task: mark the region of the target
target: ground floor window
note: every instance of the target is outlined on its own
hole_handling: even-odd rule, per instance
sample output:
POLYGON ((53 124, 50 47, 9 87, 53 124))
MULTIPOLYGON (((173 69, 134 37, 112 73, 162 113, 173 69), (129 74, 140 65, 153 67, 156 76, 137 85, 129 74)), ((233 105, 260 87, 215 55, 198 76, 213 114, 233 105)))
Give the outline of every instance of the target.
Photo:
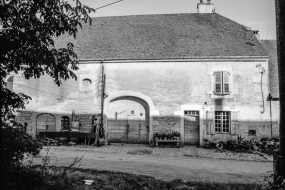
POLYGON ((68 130, 70 126, 70 120, 68 116, 65 116, 61 117, 61 129, 64 130, 68 130))
POLYGON ((216 111, 215 114, 215 132, 220 133, 229 133, 230 131, 230 112, 216 111))

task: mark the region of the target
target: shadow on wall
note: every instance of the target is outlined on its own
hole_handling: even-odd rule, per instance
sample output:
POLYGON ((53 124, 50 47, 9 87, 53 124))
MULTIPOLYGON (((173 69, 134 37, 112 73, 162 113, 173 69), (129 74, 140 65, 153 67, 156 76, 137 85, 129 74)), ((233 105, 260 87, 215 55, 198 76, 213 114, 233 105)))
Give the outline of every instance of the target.
MULTIPOLYGON (((185 144, 193 145, 197 145, 205 139, 223 141, 240 136, 246 139, 259 139, 263 137, 275 137, 279 135, 279 127, 277 122, 263 121, 265 122, 253 121, 232 121, 230 118, 228 122, 221 119, 207 120, 199 119, 199 115, 192 114, 191 116, 186 116, 182 119, 178 116, 168 116, 154 117, 152 122, 153 126, 153 134, 157 132, 170 133, 175 131, 180 132, 185 144)), ((145 118, 139 118, 129 117, 125 119, 107 119, 107 137, 109 142, 140 143, 148 143, 149 139, 150 129, 149 122, 146 122, 145 118)), ((26 111, 19 113, 15 120, 27 127, 27 133, 33 134, 40 129, 48 131, 59 131, 66 130, 66 116, 71 119, 71 115, 40 113, 35 113, 26 111), (45 128, 46 125, 49 125, 48 129, 45 128)), ((79 124, 79 132, 91 132, 92 128, 92 115, 83 114, 81 115, 76 115, 75 119, 79 124)), ((104 125, 106 131, 106 124, 105 126, 104 125)))

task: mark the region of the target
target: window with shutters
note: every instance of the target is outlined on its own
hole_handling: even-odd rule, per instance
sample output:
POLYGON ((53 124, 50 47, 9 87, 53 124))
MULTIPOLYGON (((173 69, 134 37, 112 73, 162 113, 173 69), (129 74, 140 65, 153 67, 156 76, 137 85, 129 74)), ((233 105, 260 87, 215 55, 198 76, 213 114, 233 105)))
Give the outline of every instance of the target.
POLYGON ((226 95, 230 94, 230 73, 227 71, 217 71, 215 72, 214 73, 215 79, 214 94, 217 95, 226 95))
POLYGON ((230 131, 230 112, 218 111, 216 111, 215 114, 215 132, 218 133, 229 133, 230 131))

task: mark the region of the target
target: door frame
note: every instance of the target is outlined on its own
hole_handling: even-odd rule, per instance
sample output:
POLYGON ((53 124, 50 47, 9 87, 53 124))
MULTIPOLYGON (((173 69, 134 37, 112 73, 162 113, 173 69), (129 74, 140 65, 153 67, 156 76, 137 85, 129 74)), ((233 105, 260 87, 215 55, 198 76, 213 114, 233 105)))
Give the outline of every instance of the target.
POLYGON ((198 113, 197 115, 193 115, 193 116, 197 116, 199 118, 197 119, 198 125, 198 139, 197 146, 201 145, 200 144, 200 110, 192 109, 191 110, 188 109, 184 110, 183 111, 183 130, 184 132, 183 137, 184 141, 183 141, 185 145, 185 121, 184 123, 185 119, 185 115, 188 115, 184 113, 188 111, 198 112, 198 113))

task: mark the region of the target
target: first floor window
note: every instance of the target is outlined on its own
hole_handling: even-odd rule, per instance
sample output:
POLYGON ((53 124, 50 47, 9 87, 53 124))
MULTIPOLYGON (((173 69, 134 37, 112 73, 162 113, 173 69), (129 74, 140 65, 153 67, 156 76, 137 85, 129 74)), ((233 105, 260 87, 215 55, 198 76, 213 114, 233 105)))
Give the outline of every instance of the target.
POLYGON ((70 126, 70 120, 68 116, 63 116, 61 119, 61 129, 64 130, 68 130, 70 126))
POLYGON ((215 77, 215 81, 214 94, 217 95, 226 95, 230 94, 230 85, 229 87, 230 81, 230 73, 226 71, 216 71, 218 72, 214 72, 215 77))
POLYGON ((216 111, 215 114, 215 132, 220 133, 229 133, 230 131, 230 112, 218 111, 216 111))

